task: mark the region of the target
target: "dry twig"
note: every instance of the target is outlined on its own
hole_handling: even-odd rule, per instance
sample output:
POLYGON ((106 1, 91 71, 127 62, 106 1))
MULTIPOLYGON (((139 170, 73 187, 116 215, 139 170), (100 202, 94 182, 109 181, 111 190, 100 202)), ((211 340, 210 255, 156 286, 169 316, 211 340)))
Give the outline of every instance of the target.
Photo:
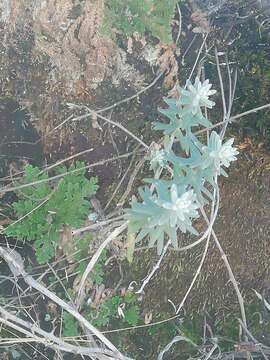
POLYGON ((82 300, 84 297, 84 286, 87 278, 94 266, 98 260, 102 252, 106 247, 112 241, 124 231, 127 227, 127 221, 120 226, 114 230, 100 246, 89 262, 86 269, 83 274, 79 287, 78 292, 75 302, 78 308, 81 304, 82 300))
POLYGON ((89 112, 85 114, 72 119, 72 121, 78 121, 88 117, 96 117, 104 121, 117 127, 134 139, 144 147, 149 150, 149 146, 146 144, 139 138, 134 134, 131 132, 121 124, 101 115, 97 112, 93 110, 86 106, 81 106, 69 103, 68 106, 72 109, 76 108, 81 109, 85 109, 89 112))
POLYGON ((30 287, 35 289, 50 299, 57 304, 64 310, 68 312, 78 320, 82 327, 90 331, 94 335, 102 341, 115 355, 116 359, 126 359, 109 340, 97 329, 92 325, 75 309, 70 305, 65 302, 37 281, 30 275, 24 270, 24 266, 23 261, 20 255, 14 250, 9 251, 0 246, 0 255, 7 263, 11 271, 15 277, 22 276, 24 280, 30 287))
POLYGON ((83 169, 89 169, 106 164, 107 163, 115 161, 119 159, 126 158, 127 158, 132 155, 133 155, 134 152, 129 152, 116 157, 110 158, 103 160, 101 160, 95 163, 87 165, 78 169, 76 169, 60 174, 50 177, 47 179, 43 179, 35 181, 20 185, 12 187, 4 187, 0 188, 0 194, 3 194, 9 192, 14 191, 31 186, 43 183, 52 181, 64 177, 69 174, 74 173, 80 172, 83 169))
POLYGON ((45 331, 36 325, 20 318, 7 311, 2 307, 0 307, 0 313, 2 317, 0 317, 0 322, 27 336, 26 341, 29 342, 33 341, 36 342, 41 343, 55 350, 58 350, 75 354, 93 356, 93 354, 105 354, 111 357, 114 356, 114 352, 110 351, 100 348, 93 348, 73 345, 66 342, 51 333, 45 331))

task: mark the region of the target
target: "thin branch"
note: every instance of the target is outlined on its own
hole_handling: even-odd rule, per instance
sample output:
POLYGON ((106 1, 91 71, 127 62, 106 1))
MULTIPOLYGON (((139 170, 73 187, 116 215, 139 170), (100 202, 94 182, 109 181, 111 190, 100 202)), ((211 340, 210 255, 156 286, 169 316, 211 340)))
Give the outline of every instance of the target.
MULTIPOLYGON (((54 193, 57 191, 59 183, 57 185, 43 201, 36 206, 30 211, 15 221, 8 225, 9 226, 5 229, 8 229, 13 226, 25 219, 27 217, 31 215, 36 211, 39 209, 49 201, 54 193)), ((61 180, 60 181, 61 183, 61 180)))
POLYGON ((217 48, 215 48, 215 54, 217 69, 220 85, 222 101, 223 109, 223 121, 226 120, 227 116, 227 109, 225 97, 223 82, 222 76, 220 68, 219 60, 218 55, 217 48))
POLYGON ((189 43, 189 44, 182 57, 181 62, 182 66, 185 66, 185 58, 187 54, 194 42, 198 35, 199 34, 194 34, 193 38, 192 39, 189 43))
POLYGON ((20 255, 14 250, 9 251, 0 246, 0 256, 4 258, 15 277, 22 276, 24 280, 30 287, 35 289, 53 301, 79 321, 83 328, 85 328, 90 331, 93 335, 97 336, 109 349, 115 353, 116 358, 121 359, 125 358, 109 340, 97 329, 86 320, 78 311, 61 299, 56 295, 50 291, 44 286, 34 279, 32 276, 25 272, 24 267, 23 261, 20 255))
POLYGON ((232 123, 237 122, 240 118, 251 114, 264 109, 270 108, 270 103, 269 103, 262 106, 258 107, 252 109, 239 114, 231 117, 228 119, 217 123, 207 128, 205 128, 194 133, 194 135, 197 135, 205 132, 206 131, 211 130, 218 127, 223 125, 227 123, 232 123))
POLYGON ((247 328, 241 319, 238 319, 239 322, 243 329, 249 337, 254 343, 254 345, 263 356, 265 360, 269 360, 270 359, 266 356, 266 352, 268 352, 268 356, 270 354, 269 349, 270 348, 265 348, 265 346, 258 341, 247 328))
POLYGON ((136 294, 141 294, 143 292, 144 288, 149 282, 155 273, 159 268, 162 261, 166 253, 168 248, 171 243, 171 241, 169 240, 163 249, 163 251, 158 261, 154 267, 153 268, 149 275, 144 279, 143 283, 138 291, 136 291, 136 294))
POLYGON ((61 127, 66 123, 71 120, 73 116, 72 115, 70 116, 55 127, 53 129, 49 130, 49 132, 45 135, 47 136, 54 132, 56 130, 61 127))
POLYGON ((179 314, 180 311, 184 305, 186 300, 194 285, 200 273, 206 257, 209 245, 209 241, 211 236, 211 232, 210 232, 207 238, 207 239, 204 251, 198 268, 187 291, 185 294, 185 295, 177 309, 176 314, 179 314))
POLYGON ((204 38, 203 40, 200 48, 195 61, 193 67, 189 76, 188 80, 191 80, 192 77, 198 62, 204 46, 208 37, 208 34, 210 33, 207 33, 204 38))
POLYGON ((150 89, 153 85, 155 85, 160 78, 161 78, 164 73, 162 72, 160 72, 152 82, 147 86, 139 91, 135 94, 127 98, 121 100, 117 102, 112 105, 106 107, 96 111, 98 114, 112 109, 135 98, 138 98, 139 95, 145 92, 150 89))
POLYGON ((41 170, 40 174, 47 172, 52 169, 64 163, 80 156, 93 151, 94 149, 95 148, 90 148, 70 156, 64 159, 60 160, 55 163, 51 165, 47 166, 41 170))
POLYGON ((136 153, 134 153, 128 167, 127 168, 124 174, 121 179, 118 183, 113 193, 107 203, 104 209, 104 213, 106 211, 114 198, 122 184, 129 172, 133 164, 133 162, 136 156, 136 153))
MULTIPOLYGON (((60 160, 53 164, 48 166, 44 166, 40 172, 39 175, 52 169, 57 166, 66 162, 73 159, 85 154, 93 151, 95 149, 91 148, 77 153, 61 160, 60 160)), ((23 171, 16 172, 12 177, 15 181, 16 180, 22 177, 25 173, 24 169, 23 171)), ((3 181, 8 181, 11 177, 10 175, 0 179, 1 183, 3 181)))
POLYGON ((182 28, 182 18, 181 9, 178 3, 177 4, 177 8, 179 16, 179 26, 178 33, 175 44, 177 45, 180 39, 182 28))
POLYGON ((78 169, 71 170, 64 173, 60 174, 50 177, 47 179, 42 179, 24 184, 12 187, 4 187, 0 188, 0 194, 5 194, 3 193, 14 191, 31 186, 43 183, 52 181, 64 177, 69 174, 74 173, 76 173, 82 171, 82 169, 88 169, 96 167, 111 162, 115 161, 119 159, 126 158, 132 155, 133 155, 134 152, 130 152, 121 155, 117 157, 110 158, 103 160, 101 160, 95 163, 87 165, 78 169))
POLYGON ((175 336, 171 341, 170 343, 166 345, 166 346, 159 354, 157 360, 163 360, 163 357, 166 352, 169 351, 173 344, 180 341, 184 341, 191 344, 192 346, 197 347, 197 345, 190 339, 184 336, 175 336))
POLYGON ((229 120, 229 122, 233 122, 238 119, 240 118, 248 115, 258 111, 263 110, 270 107, 270 103, 256 108, 254 108, 252 109, 239 114, 231 117, 229 120))
MULTIPOLYGON (((227 72, 229 83, 229 102, 228 109, 231 109, 232 108, 233 100, 233 92, 232 81, 230 65, 228 59, 227 55, 225 56, 226 62, 227 72)), ((237 70, 236 73, 237 75, 237 70)), ((228 111, 229 113, 229 110, 228 111)))
MULTIPOLYGON (((185 295, 176 312, 178 315, 180 311, 184 305, 186 300, 194 285, 200 273, 206 257, 209 245, 211 234, 212 228, 216 219, 219 207, 219 191, 215 189, 214 189, 212 206, 211 207, 211 217, 209 222, 208 220, 208 227, 207 232, 208 230, 207 240, 202 258, 201 259, 199 266, 193 278, 188 290, 185 295)), ((204 211, 202 206, 201 210, 204 211)))
POLYGON ((114 356, 114 352, 110 351, 100 348, 94 348, 78 346, 73 345, 66 342, 57 337, 50 332, 50 333, 43 330, 37 326, 18 317, 5 310, 4 308, 0 307, 0 314, 3 316, 0 318, 0 322, 1 322, 17 331, 25 335, 30 339, 25 339, 31 342, 31 338, 36 342, 42 343, 47 346, 56 350, 58 350, 76 354, 87 355, 89 356, 95 354, 106 354, 110 356, 114 356), (34 334, 40 335, 40 337, 34 334))
MULTIPOLYGON (((119 201, 117 205, 118 207, 122 207, 131 191, 132 187, 133 184, 136 177, 142 166, 143 166, 146 159, 146 155, 143 157, 142 157, 136 165, 134 170, 129 179, 129 181, 127 185, 127 187, 124 193, 119 201)), ((149 152, 148 150, 147 155, 149 152)))
MULTIPOLYGON (((224 97, 224 102, 225 106, 224 111, 227 109, 227 113, 224 113, 223 120, 224 121, 230 118, 232 109, 235 92, 237 81, 237 70, 235 73, 234 79, 234 83, 232 86, 232 80, 230 68, 229 63, 227 57, 226 58, 226 64, 229 83, 228 108, 226 108, 226 103, 224 97)), ((219 63, 218 54, 216 51, 217 66, 220 82, 220 86, 224 96, 224 89, 220 66, 219 63)), ((223 139, 228 125, 228 121, 227 123, 225 123, 220 133, 221 139, 223 139)))
POLYGON ((215 351, 218 347, 217 343, 216 345, 215 343, 209 352, 204 359, 205 360, 209 360, 215 351))
POLYGON ((118 220, 123 220, 123 216, 117 216, 119 217, 114 217, 114 218, 103 221, 98 222, 94 224, 89 225, 84 227, 72 230, 72 234, 73 236, 77 236, 83 233, 84 232, 91 230, 96 230, 101 228, 111 223, 113 223, 118 220))
POLYGON ((126 222, 114 230, 100 246, 89 262, 85 271, 84 272, 80 282, 78 292, 75 303, 76 303, 77 307, 79 307, 84 296, 84 286, 87 278, 90 273, 95 265, 104 249, 108 246, 108 244, 123 232, 127 227, 128 223, 126 222))
MULTIPOLYGON (((223 260, 228 272, 230 280, 232 283, 234 288, 237 295, 238 300, 241 312, 242 319, 245 326, 246 328, 247 326, 246 314, 245 312, 244 301, 242 295, 240 291, 234 275, 232 269, 225 253, 224 252, 222 247, 213 229, 212 230, 212 235, 216 244, 216 245, 220 252, 222 260, 223 260)), ((202 209, 202 213, 205 220, 208 225, 209 221, 204 210, 205 209, 202 209)))
POLYGON ((73 119, 72 121, 79 121, 85 118, 89 117, 93 117, 98 118, 104 121, 117 127, 134 139, 147 149, 150 147, 146 144, 139 138, 134 134, 131 132, 121 124, 101 115, 97 112, 93 110, 92 110, 87 106, 83 105, 83 106, 70 103, 66 104, 72 109, 85 109, 89 112, 87 113, 79 116, 73 119))

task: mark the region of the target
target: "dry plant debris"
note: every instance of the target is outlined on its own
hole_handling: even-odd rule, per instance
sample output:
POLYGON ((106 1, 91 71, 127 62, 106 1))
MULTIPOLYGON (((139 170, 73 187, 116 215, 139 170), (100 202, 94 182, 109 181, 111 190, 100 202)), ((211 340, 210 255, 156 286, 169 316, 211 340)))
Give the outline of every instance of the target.
POLYGON ((132 82, 137 74, 132 66, 126 65, 126 59, 113 41, 109 38, 100 34, 100 28, 103 22, 104 10, 104 0, 98 0, 87 1, 83 3, 70 0, 63 2, 59 0, 44 0, 35 7, 34 14, 34 28, 36 35, 36 45, 41 52, 47 54, 63 78, 70 81, 69 86, 73 86, 77 83, 81 83, 84 88, 96 89, 106 78, 113 76, 113 83, 118 84, 120 79, 129 80, 129 75, 132 82))
POLYGON ((207 13, 200 10, 196 10, 191 14, 191 18, 192 22, 196 25, 193 29, 192 31, 195 33, 209 33, 210 31, 210 26, 209 22, 207 18, 208 14, 207 13))
POLYGON ((160 43, 154 47, 150 46, 145 46, 144 50, 142 51, 142 55, 147 62, 152 66, 158 66, 161 72, 165 74, 164 84, 167 88, 172 89, 178 82, 178 64, 176 56, 179 55, 179 51, 174 43, 170 44, 164 44, 160 43))

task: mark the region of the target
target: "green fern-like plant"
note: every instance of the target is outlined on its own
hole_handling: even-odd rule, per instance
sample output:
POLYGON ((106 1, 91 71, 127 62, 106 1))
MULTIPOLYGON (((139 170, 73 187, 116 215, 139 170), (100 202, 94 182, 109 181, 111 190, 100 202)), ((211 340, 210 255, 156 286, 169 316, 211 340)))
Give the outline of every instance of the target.
POLYGON ((170 24, 173 18, 178 0, 170 0, 166 1, 162 0, 128 0, 124 1, 120 0, 105 0, 105 13, 104 28, 106 32, 111 34, 111 30, 114 29, 127 36, 131 36, 135 31, 142 35, 146 32, 151 32, 153 36, 159 38, 162 43, 172 43, 171 29, 170 24))
POLYGON ((76 337, 80 335, 80 331, 77 320, 69 313, 64 311, 62 320, 63 322, 63 335, 66 337, 76 337))
POLYGON ((28 183, 43 180, 45 181, 21 189, 16 192, 18 200, 12 204, 17 220, 8 226, 5 230, 6 235, 15 237, 21 240, 33 241, 37 259, 39 263, 45 263, 54 257, 56 249, 60 240, 60 231, 64 226, 77 227, 81 226, 88 215, 91 207, 89 198, 95 194, 98 187, 97 182, 97 178, 92 177, 88 180, 85 176, 85 167, 83 162, 77 162, 67 169, 65 166, 59 167, 56 173, 68 173, 54 186, 49 185, 49 175, 38 168, 31 165, 26 165, 25 172, 24 183, 28 183))
POLYGON ((105 327, 109 325, 112 320, 118 320, 118 322, 120 318, 122 322, 134 326, 138 324, 140 317, 140 315, 137 296, 133 292, 128 292, 123 296, 115 295, 104 300, 97 309, 92 309, 88 315, 91 322, 98 327, 103 326, 105 327))

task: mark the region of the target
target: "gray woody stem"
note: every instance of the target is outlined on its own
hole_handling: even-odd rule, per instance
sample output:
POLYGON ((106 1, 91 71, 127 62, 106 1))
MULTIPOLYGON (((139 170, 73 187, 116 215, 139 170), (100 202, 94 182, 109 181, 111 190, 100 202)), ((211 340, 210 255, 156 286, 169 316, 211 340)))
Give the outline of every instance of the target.
POLYGON ((24 280, 30 287, 35 289, 59 305, 63 309, 72 315, 78 320, 83 328, 85 328, 102 341, 110 350, 114 352, 116 359, 126 359, 109 340, 97 329, 86 320, 78 311, 68 304, 61 299, 33 278, 32 276, 25 272, 22 257, 14 250, 7 250, 0 246, 0 256, 4 258, 8 265, 11 271, 14 275, 16 277, 22 276, 24 280))

